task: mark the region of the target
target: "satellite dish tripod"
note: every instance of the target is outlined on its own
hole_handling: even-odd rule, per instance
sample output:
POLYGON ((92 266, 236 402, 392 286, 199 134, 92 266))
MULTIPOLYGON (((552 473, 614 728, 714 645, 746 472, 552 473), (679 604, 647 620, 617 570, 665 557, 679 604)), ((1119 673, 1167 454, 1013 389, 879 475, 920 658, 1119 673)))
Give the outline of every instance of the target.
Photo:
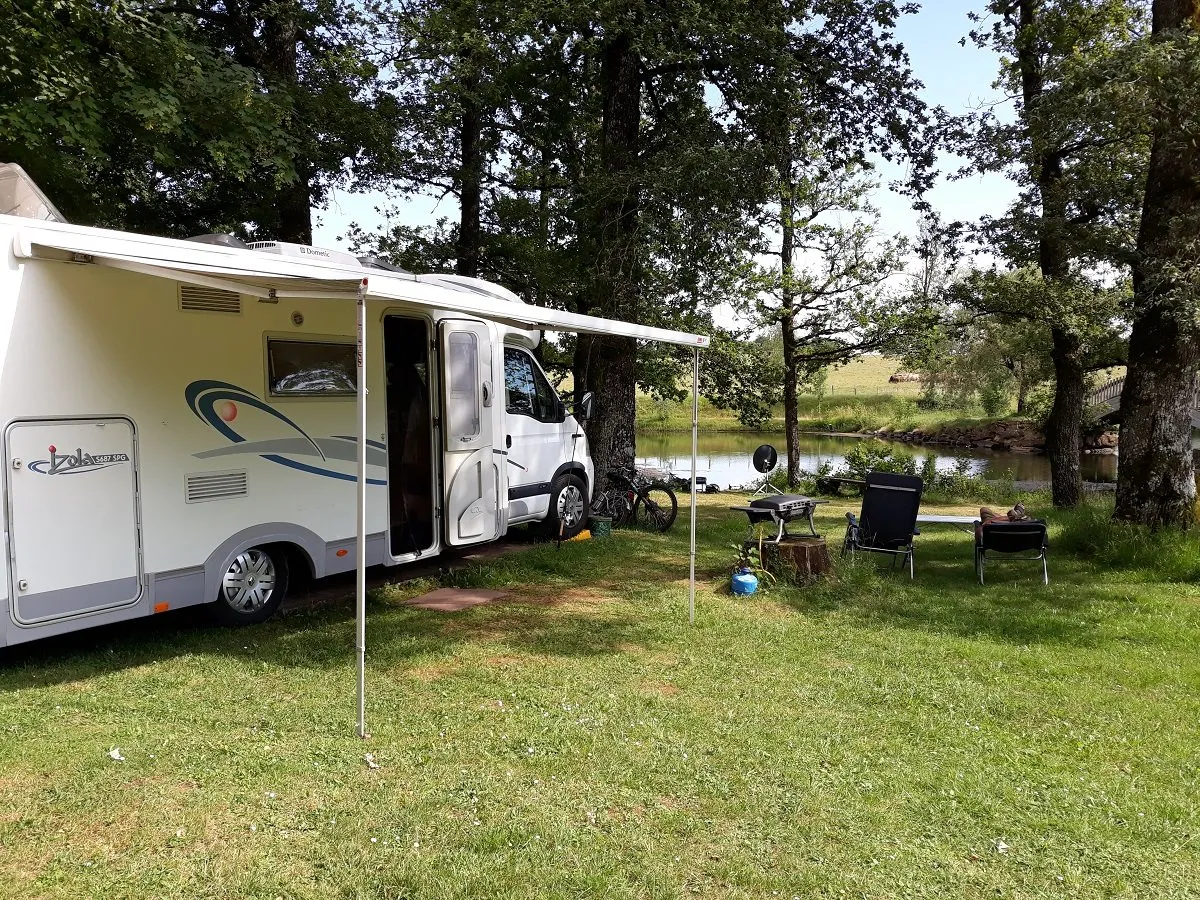
POLYGON ((752 461, 754 468, 763 475, 761 482, 751 496, 757 496, 765 494, 782 494, 783 492, 770 483, 768 475, 776 468, 778 461, 778 454, 775 448, 769 444, 763 444, 754 451, 752 461))

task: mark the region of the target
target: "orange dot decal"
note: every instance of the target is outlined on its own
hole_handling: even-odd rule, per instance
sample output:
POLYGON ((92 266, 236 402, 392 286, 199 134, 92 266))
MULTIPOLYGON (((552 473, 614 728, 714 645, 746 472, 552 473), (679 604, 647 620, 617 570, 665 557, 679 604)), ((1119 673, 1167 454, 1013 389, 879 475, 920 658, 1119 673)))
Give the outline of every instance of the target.
POLYGON ((237 405, 232 401, 226 399, 215 404, 214 408, 218 416, 225 422, 231 422, 236 419, 238 412, 237 405))

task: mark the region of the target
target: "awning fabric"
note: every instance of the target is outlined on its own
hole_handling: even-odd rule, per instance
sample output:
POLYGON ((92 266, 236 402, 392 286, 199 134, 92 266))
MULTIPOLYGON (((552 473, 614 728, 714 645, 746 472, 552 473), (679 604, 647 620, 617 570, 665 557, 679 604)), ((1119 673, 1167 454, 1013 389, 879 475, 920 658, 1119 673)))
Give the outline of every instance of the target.
POLYGON ((16 256, 26 258, 81 259, 102 265, 264 297, 354 300, 363 281, 367 279, 367 299, 390 300, 478 316, 520 328, 610 335, 703 348, 710 343, 706 336, 544 308, 506 299, 446 281, 426 281, 413 275, 349 266, 322 260, 299 260, 256 251, 51 223, 23 226, 16 239, 16 256))

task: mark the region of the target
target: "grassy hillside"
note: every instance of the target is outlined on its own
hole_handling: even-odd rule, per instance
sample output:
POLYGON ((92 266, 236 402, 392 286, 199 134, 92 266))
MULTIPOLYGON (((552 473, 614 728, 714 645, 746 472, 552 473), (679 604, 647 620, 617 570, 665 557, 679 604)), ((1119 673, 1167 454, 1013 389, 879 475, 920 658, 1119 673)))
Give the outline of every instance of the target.
POLYGON ((917 398, 921 391, 920 382, 889 383, 889 377, 902 369, 900 362, 892 357, 870 355, 855 360, 843 366, 830 370, 826 387, 826 395, 832 397, 868 395, 917 398))
MULTIPOLYGON (((801 429, 854 432, 876 430, 888 427, 894 430, 908 430, 953 422, 963 424, 977 421, 969 417, 973 410, 928 411, 919 409, 915 403, 921 392, 920 382, 889 383, 888 378, 902 367, 896 359, 882 356, 867 356, 830 371, 823 396, 819 398, 813 393, 802 394, 798 401, 801 429)), ((644 430, 676 430, 690 428, 691 416, 690 402, 659 401, 642 395, 638 401, 638 428, 644 430)), ((706 430, 744 430, 735 413, 717 408, 702 397, 700 408, 700 426, 706 430)), ((783 408, 779 405, 764 430, 783 430, 783 408)))

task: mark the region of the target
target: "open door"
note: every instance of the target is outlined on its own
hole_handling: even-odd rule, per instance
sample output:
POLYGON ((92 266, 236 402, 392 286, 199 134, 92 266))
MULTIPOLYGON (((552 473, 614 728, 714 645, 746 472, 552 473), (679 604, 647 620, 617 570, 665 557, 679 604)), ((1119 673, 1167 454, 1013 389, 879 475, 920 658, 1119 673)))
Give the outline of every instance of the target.
POLYGON ((443 423, 446 493, 444 518, 447 544, 458 546, 494 540, 499 534, 499 468, 494 448, 493 407, 496 392, 492 380, 492 332, 485 322, 473 320, 443 320, 441 324, 441 344, 443 364, 443 423))

